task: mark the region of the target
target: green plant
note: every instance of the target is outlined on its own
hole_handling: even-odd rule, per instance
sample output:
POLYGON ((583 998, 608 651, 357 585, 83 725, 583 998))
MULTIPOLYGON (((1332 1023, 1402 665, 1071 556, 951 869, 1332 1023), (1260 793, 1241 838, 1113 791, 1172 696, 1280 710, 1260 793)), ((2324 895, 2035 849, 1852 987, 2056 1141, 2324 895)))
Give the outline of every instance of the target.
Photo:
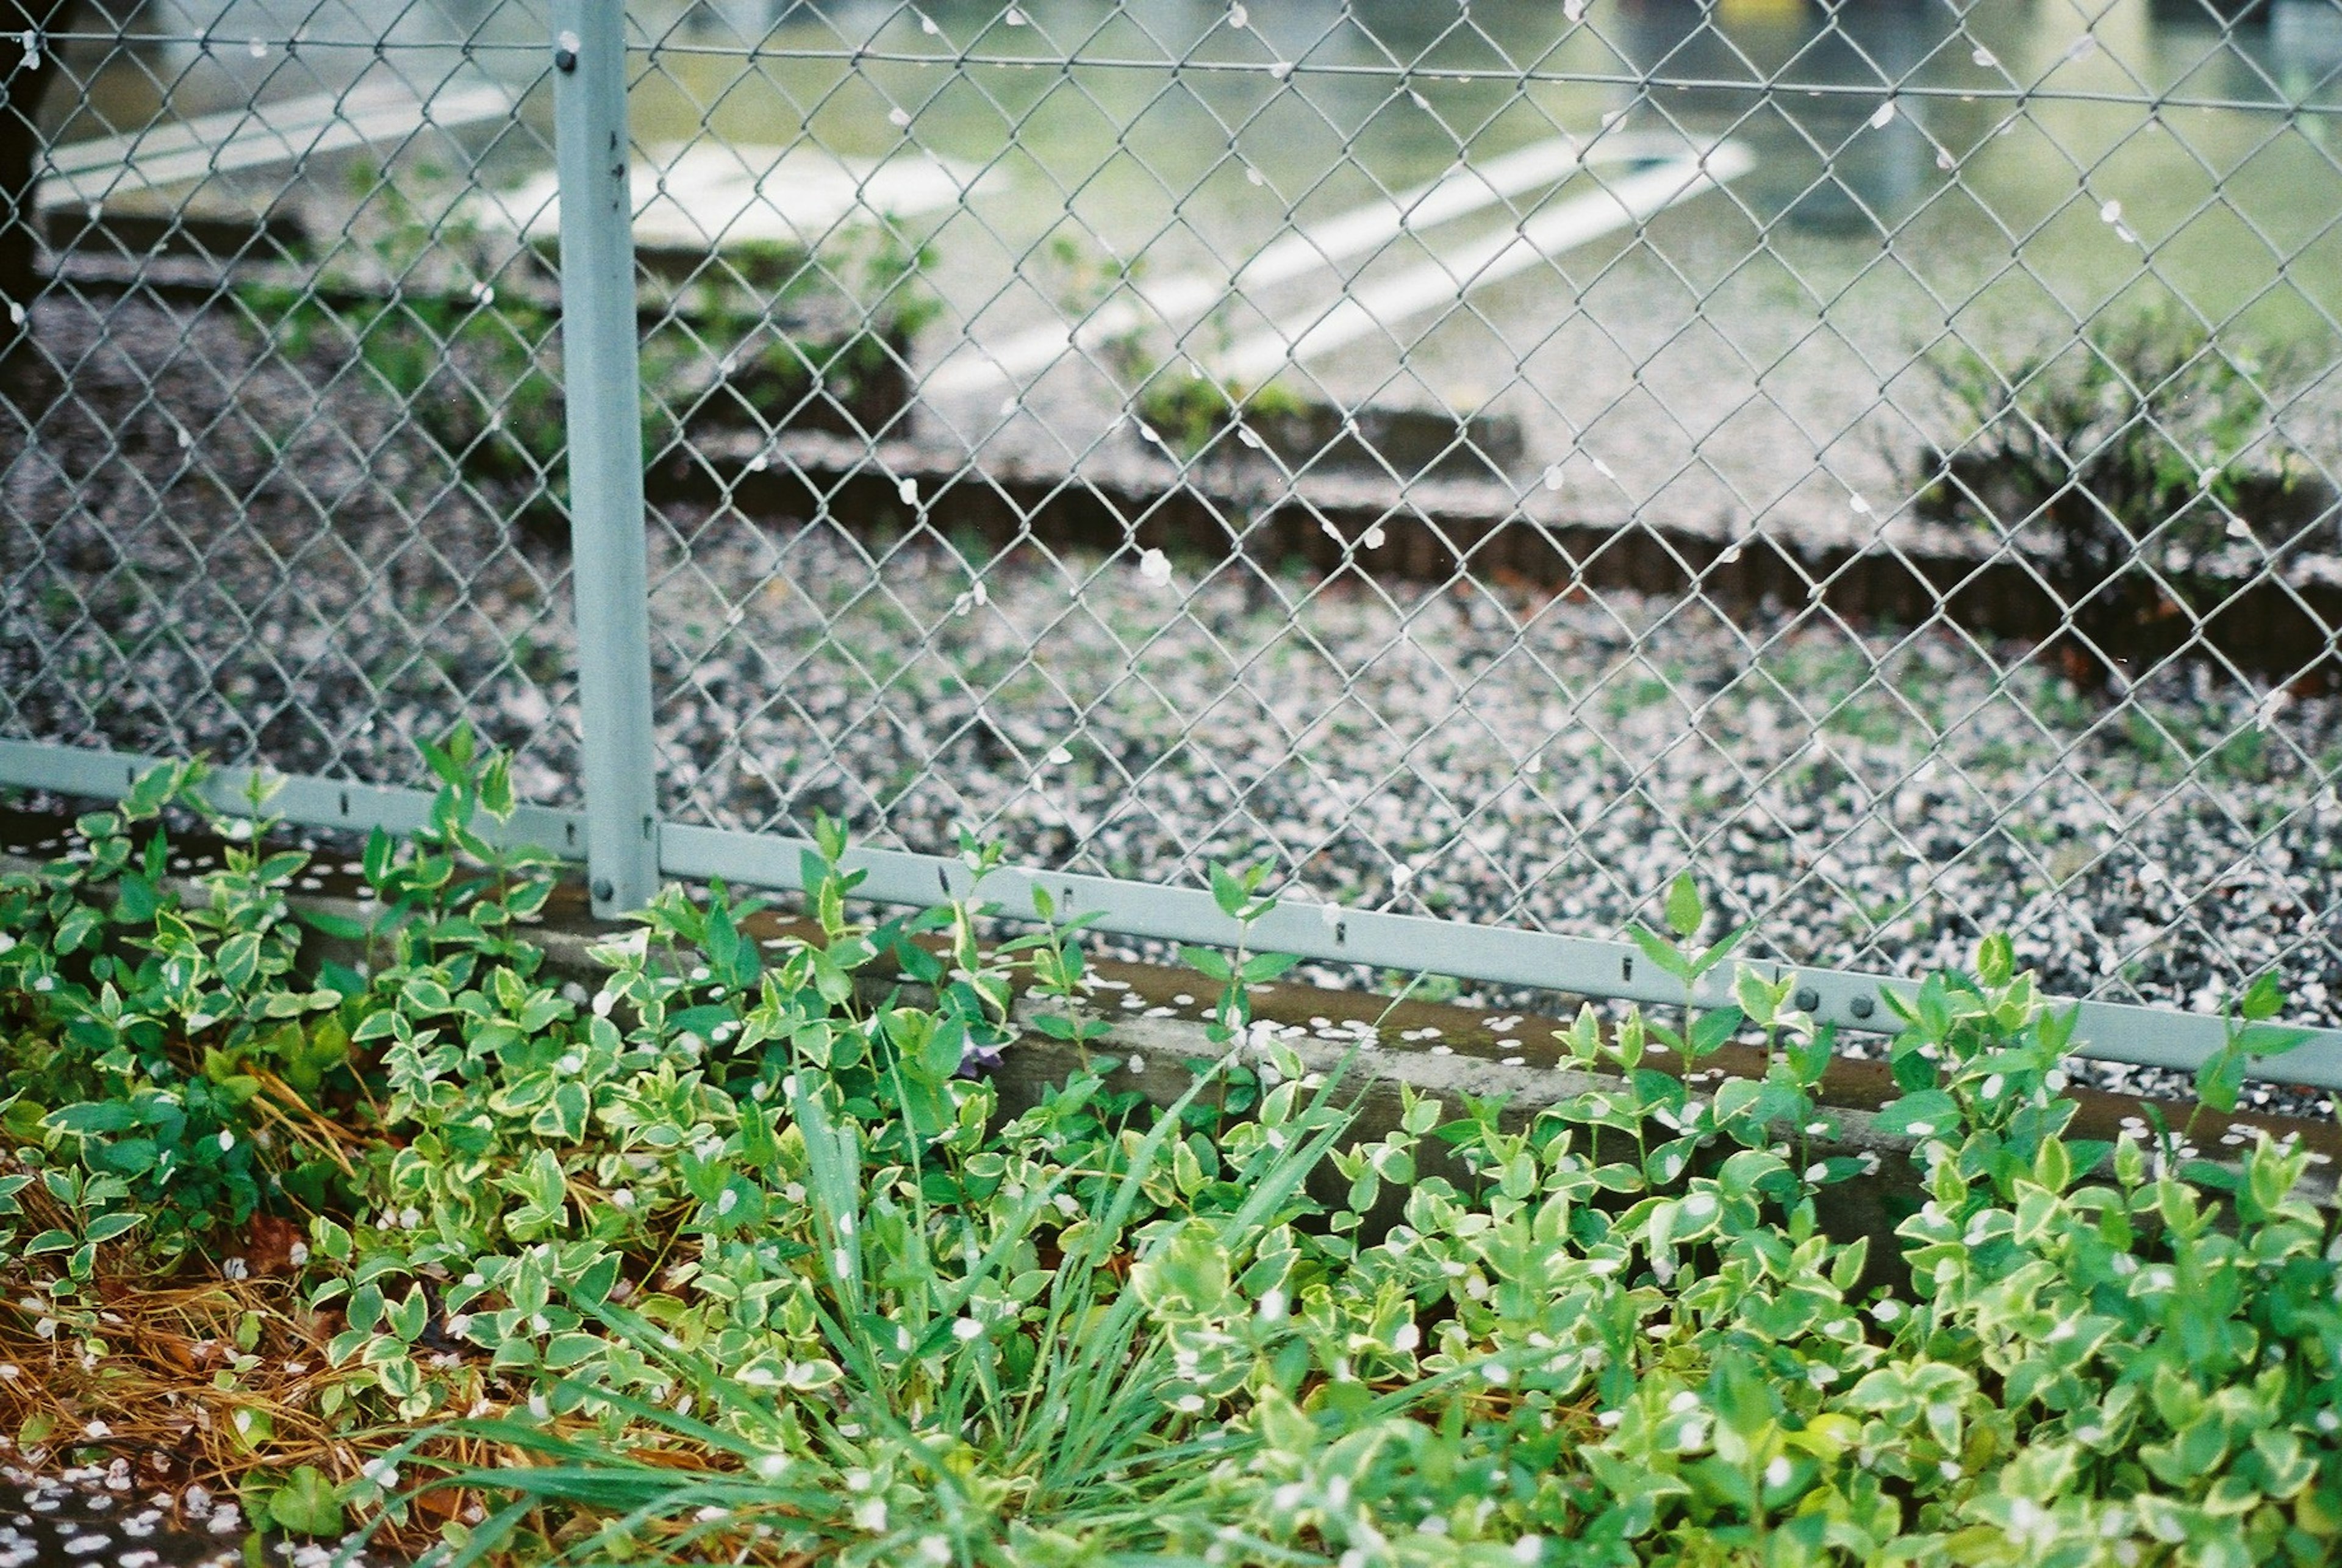
POLYGON ((1054 234, 1040 250, 1036 274, 1052 295, 1059 315, 1073 328, 1078 341, 1095 350, 1109 376, 1120 386, 1134 387, 1146 384, 1161 363, 1159 319, 1136 291, 1147 267, 1145 257, 1126 261, 1076 233, 1054 234))
POLYGON ((852 227, 831 239, 818 256, 796 245, 757 241, 726 247, 664 297, 665 309, 641 346, 646 418, 651 452, 686 439, 695 421, 759 424, 771 430, 792 423, 864 433, 879 431, 898 414, 904 396, 905 365, 913 338, 942 310, 941 300, 924 281, 933 253, 906 242, 891 221, 852 227))
MULTIPOLYGON (((143 1225, 155 1255, 173 1259, 215 1225, 243 1223, 262 1202, 262 1175, 251 1146, 250 1102, 280 1075, 322 1076, 341 1060, 330 1014, 342 996, 295 976, 293 958, 301 940, 283 897, 308 857, 251 848, 253 821, 221 817, 197 790, 205 770, 189 763, 147 774, 117 807, 77 819, 87 847, 30 874, 0 876, 0 984, 8 994, 14 1045, 0 1078, 8 1130, 23 1147, 40 1149, 39 1184, 63 1221, 21 1241, 27 1256, 64 1251, 70 1278, 88 1280, 99 1244, 143 1225), (170 842, 161 818, 175 805, 230 835, 221 869, 205 881, 201 903, 186 903, 167 874, 170 842)), ((247 804, 256 812, 264 797, 256 784, 247 804)))
POLYGON ((1638 924, 1630 930, 1631 938, 1653 964, 1685 987, 1685 1025, 1679 1032, 1651 1024, 1652 1035, 1690 1063, 1696 1063, 1732 1038, 1747 1019, 1733 1007, 1704 1012, 1694 1007, 1694 995, 1706 977, 1724 965, 1753 928, 1745 924, 1704 949, 1689 946, 1706 923, 1706 912, 1692 874, 1684 871, 1671 882, 1663 913, 1672 938, 1638 924))
POLYGON ((1195 372, 1165 369, 1145 378, 1134 404, 1136 415, 1163 438, 1168 449, 1182 458, 1194 458, 1232 424, 1245 421, 1260 422, 1303 415, 1308 405, 1298 395, 1275 382, 1255 388, 1195 372))
MULTIPOLYGON (((737 1474, 687 1481, 624 1453, 511 1423, 465 1429, 566 1463, 549 1470, 455 1473, 451 1483, 513 1491, 534 1503, 596 1503, 622 1516, 570 1549, 575 1561, 639 1550, 646 1525, 722 1505, 725 1532, 765 1523, 783 1552, 842 1552, 856 1561, 898 1561, 939 1549, 962 1561, 1006 1542, 1060 1561, 1119 1539, 1158 1537, 1162 1507, 1200 1498, 1211 1472, 1247 1446, 1209 1431, 1193 1354, 1181 1351, 1176 1325, 1218 1312, 1239 1288, 1234 1260, 1254 1256, 1292 1218, 1305 1180, 1344 1124, 1321 1094, 1286 1124, 1300 1136, 1246 1164, 1244 1204, 1208 1218, 1139 1226, 1151 1184, 1174 1174, 1167 1154, 1208 1073, 1149 1131, 1097 1151, 1108 1163, 1086 1180, 1064 1167, 991 1211, 928 1209, 912 1187, 899 1208, 865 1157, 864 1127, 819 1084, 796 1077, 788 1105, 805 1139, 806 1230, 826 1243, 810 1303, 821 1354, 764 1380, 732 1378, 642 1317, 606 1306, 599 1314, 616 1336, 706 1396, 706 1415, 686 1423, 664 1409, 620 1402, 616 1408, 735 1459, 737 1474), (1077 1183, 1087 1191, 1068 1219, 1059 1198, 1077 1183), (830 1392, 810 1423, 798 1394, 830 1392), (1031 1267, 1043 1250, 1062 1254, 1052 1269, 1031 1267)), ((703 1517, 662 1544, 671 1553, 711 1532, 703 1517)), ((509 1510, 494 1523, 509 1532, 523 1517, 509 1510)))
MULTIPOLYGON (((597 989, 557 984, 527 929, 550 887, 543 857, 499 844, 505 763, 460 733, 427 754, 442 783, 422 834, 366 845, 371 920, 286 924, 284 851, 247 838, 222 871, 183 884, 153 870, 167 813, 213 813, 194 770, 155 775, 65 860, 0 884, 5 994, 0 1363, 41 1372, 0 1382, 20 1442, 85 1460, 103 1449, 63 1436, 135 1382, 152 1274, 236 1245, 236 1197, 303 1237, 281 1312, 316 1325, 315 1369, 299 1404, 260 1398, 277 1364, 256 1307, 235 1318, 227 1363, 176 1391, 183 1402, 233 1401, 200 1436, 258 1518, 325 1533, 355 1520, 454 1563, 2324 1563, 2342 1542, 2342 1273, 2334 1215, 2302 1194, 2307 1153, 2262 1136, 2223 1164, 2177 1137, 2075 1140, 2063 1062, 2071 1034, 1998 937, 1897 999, 1888 1099, 1862 1146, 1817 1097, 1833 1044, 1779 982, 1730 964, 1740 934, 1702 946, 1704 901, 1679 878, 1641 953, 1686 988, 1682 1026, 1584 1012, 1556 1037, 1573 1076, 1558 1102, 1533 1108, 1398 1088, 1370 1109, 1338 1059, 1253 1014, 1248 993, 1289 961, 1248 951, 1275 901, 1260 871, 1214 874, 1234 944, 1186 955, 1223 985, 1191 1083, 1160 1105, 1115 1088, 1073 918, 1047 902, 1030 937, 987 944, 982 902, 876 919, 837 824, 821 824, 803 868, 805 926, 763 937, 756 901, 667 890, 599 953, 597 989), (986 1070, 1034 1031, 1078 1044, 1091 1058, 1013 1110, 986 1070), (1894 1228, 1846 1229, 1846 1184, 1882 1176, 1894 1228), (137 1141, 185 1149, 200 1203, 138 1162, 137 1141), (1726 1037, 1764 1042, 1746 1077, 1706 1077, 1726 1037)), ((2286 1046, 2274 985, 2257 982, 2200 1084, 2217 1112, 2251 1056, 2286 1046)), ((980 893, 1001 852, 965 845, 980 893)))
MULTIPOLYGON (((1061 922, 1054 898, 1036 882, 1032 890, 1032 903, 1042 922, 1042 931, 1000 944, 993 950, 996 958, 1008 958, 1020 952, 1030 954, 1026 963, 1032 986, 1064 1010, 1035 1014, 1032 1023, 1043 1034, 1073 1044, 1086 1055, 1087 1047, 1109 1035, 1112 1028, 1101 1019, 1086 1015, 1086 962, 1077 934, 1097 918, 1095 913, 1069 916, 1061 922)), ((963 849, 980 875, 998 852, 979 849, 963 834, 963 849)), ((987 1067, 998 1064, 996 1050, 982 1064, 987 1067)), ((972 929, 966 934, 970 947, 975 940, 972 929)))
POLYGON ((2237 1000, 2222 1046, 2199 1066, 2195 1076, 2199 1103, 2190 1120, 2190 1132, 2196 1118, 2206 1109, 2224 1114, 2236 1110, 2248 1067, 2254 1060, 2291 1051, 2310 1039, 2310 1031, 2269 1024, 2283 1006, 2283 995, 2273 973, 2264 973, 2253 981, 2237 1000))
POLYGON ((379 175, 356 180, 362 206, 346 240, 296 280, 263 279, 237 285, 238 304, 277 351, 291 359, 325 356, 354 366, 365 390, 381 395, 425 434, 465 481, 556 505, 565 490, 565 425, 556 360, 558 314, 550 300, 533 296, 515 252, 491 244, 474 215, 451 205, 427 210, 391 180, 379 175))

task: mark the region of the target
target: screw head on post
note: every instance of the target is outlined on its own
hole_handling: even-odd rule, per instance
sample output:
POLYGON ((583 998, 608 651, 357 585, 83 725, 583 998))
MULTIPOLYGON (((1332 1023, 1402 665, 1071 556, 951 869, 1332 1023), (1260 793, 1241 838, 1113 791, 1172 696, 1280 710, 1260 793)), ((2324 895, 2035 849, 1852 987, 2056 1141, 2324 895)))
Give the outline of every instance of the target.
POLYGON ((1820 1001, 1818 991, 1812 987, 1802 987, 1797 991, 1793 999, 1795 1006, 1801 1012, 1811 1013, 1818 1007, 1820 1001))
POLYGON ((1857 1018, 1867 1018, 1870 1016, 1876 1005, 1872 998, 1867 995, 1859 995, 1851 999, 1848 1004, 1850 1013, 1857 1018))
POLYGON ((615 888, 611 880, 606 877, 595 880, 591 888, 592 896, 597 902, 606 904, 611 901, 615 895, 615 888))
POLYGON ((556 37, 554 59, 556 69, 564 74, 574 73, 577 65, 581 42, 576 33, 565 31, 556 37))

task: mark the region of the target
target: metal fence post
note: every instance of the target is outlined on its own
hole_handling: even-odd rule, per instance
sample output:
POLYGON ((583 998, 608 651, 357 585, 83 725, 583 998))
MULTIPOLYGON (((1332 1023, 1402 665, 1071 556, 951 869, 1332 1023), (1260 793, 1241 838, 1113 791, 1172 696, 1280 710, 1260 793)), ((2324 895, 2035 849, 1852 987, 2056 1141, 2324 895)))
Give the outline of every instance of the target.
POLYGON ((623 8, 617 0, 556 0, 553 6, 563 350, 570 494, 573 587, 577 629, 588 872, 594 911, 606 918, 642 906, 657 887, 656 783, 649 653, 648 596, 623 8))

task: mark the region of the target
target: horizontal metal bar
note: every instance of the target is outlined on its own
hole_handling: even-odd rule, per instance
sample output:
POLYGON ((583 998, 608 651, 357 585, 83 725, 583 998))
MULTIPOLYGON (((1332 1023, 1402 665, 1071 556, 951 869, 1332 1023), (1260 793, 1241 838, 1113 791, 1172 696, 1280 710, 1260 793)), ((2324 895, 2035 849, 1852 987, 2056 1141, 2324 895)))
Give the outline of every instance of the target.
MULTIPOLYGON (((427 824, 436 792, 260 770, 266 794, 261 814, 301 826, 365 832, 377 826, 393 834, 408 834, 427 824)), ((125 796, 142 775, 168 764, 166 758, 0 739, 0 784, 102 800, 125 796)), ((569 858, 583 854, 585 843, 582 813, 524 804, 503 824, 485 820, 475 825, 482 837, 503 847, 537 846, 569 858)), ((255 769, 235 765, 214 770, 200 787, 205 799, 217 811, 242 818, 254 814, 247 793, 255 769)))
MULTIPOLYGON (((1119 71, 1301 75, 1472 85, 1621 86, 1646 90, 1723 92, 1837 97, 1936 99, 2016 106, 2068 104, 2129 105, 2151 111, 2212 110, 2302 116, 2342 115, 2342 102, 2055 88, 2034 85, 1817 82, 1787 77, 1729 78, 1607 71, 1567 71, 1367 63, 1280 62, 1032 53, 887 49, 851 45, 828 48, 670 42, 628 43, 628 54, 779 61, 1026 70, 1036 65, 1119 71)), ((435 40, 297 35, 266 32, 134 30, 121 29, 53 30, 44 35, 51 43, 205 48, 240 46, 255 36, 273 49, 335 51, 377 55, 455 54, 462 57, 541 55, 541 44, 465 36, 435 40)))
MULTIPOLYGON (((1306 904, 1284 904, 1252 929, 1250 946, 1314 959, 1664 1005, 1682 1004, 1684 989, 1632 944, 1306 904)), ((924 906, 980 895, 1009 919, 1038 920, 1032 891, 1044 889, 1063 918, 1095 912, 1099 932, 1226 947, 1237 942, 1240 932, 1206 892, 1100 877, 1003 866, 976 883, 967 865, 954 858, 863 848, 848 852, 846 866, 867 873, 856 896, 924 906)), ((2113 1063, 2192 1070, 2224 1044, 2227 1028, 2221 1019, 2122 1004, 2051 1001, 2080 1007, 2073 1047, 2079 1055, 2113 1063)), ((666 823, 661 831, 662 870, 671 876, 784 889, 800 888, 805 840, 666 823)), ((1891 1034, 1900 1026, 1885 997, 1911 998, 1919 987, 1907 979, 1758 962, 1752 966, 1776 979, 1790 974, 1817 996, 1812 1015, 1846 1032, 1891 1034)), ((2342 1031, 2322 1030, 2294 1052, 2253 1065, 2250 1075, 2275 1082, 2342 1087, 2342 1031)), ((1704 1007, 1730 1003, 1730 979, 1721 973, 1708 976, 1691 999, 1704 1007)))
MULTIPOLYGON (((1250 946, 1301 957, 1661 1005, 1681 1004, 1684 992, 1632 944, 1304 903, 1285 903, 1252 929, 1250 946)), ((1241 933, 1204 891, 1003 865, 981 881, 957 858, 854 848, 846 864, 867 874, 856 896, 925 907, 977 896, 1011 920, 1039 920, 1032 894, 1039 887, 1053 900, 1060 918, 1096 912, 1094 928, 1105 933, 1215 946, 1233 946, 1241 933)), ((2078 1005, 2075 1053, 2099 1061, 2191 1071, 2225 1043, 2223 1019, 2131 1004, 2051 998, 2054 1005, 2078 1005)), ((668 823, 660 825, 661 872, 671 877, 784 890, 798 890, 807 840, 668 823)), ((434 791, 268 774, 265 814, 300 826, 405 834, 427 824, 434 791)), ((0 784, 101 799, 119 798, 164 758, 0 739, 0 784)), ((1776 979, 1790 974, 1817 997, 1812 1015, 1846 1032, 1887 1034, 1898 1026, 1885 996, 1912 997, 1918 986, 1904 978, 1757 962, 1754 967, 1776 979)), ((584 852, 583 814, 524 804, 505 824, 482 824, 484 838, 506 846, 535 845, 572 858, 584 852)), ((2294 1052, 2252 1064, 2247 1075, 2272 1082, 2342 1088, 2342 1031, 2321 1029, 2294 1052)), ((204 794, 219 811, 245 817, 251 768, 230 767, 211 774, 204 794)), ((1729 1003, 1729 979, 1713 975, 1692 996, 1698 1005, 1729 1003)))
POLYGON ((1517 70, 1388 64, 1068 55, 1059 52, 926 51, 852 46, 827 49, 660 42, 629 44, 629 53, 758 60, 1021 70, 1046 65, 1066 70, 1147 71, 1186 74, 1268 75, 1278 82, 1304 76, 1392 81, 1400 85, 1494 84, 1523 88, 1534 85, 1620 86, 1647 91, 1689 91, 1856 99, 1927 99, 2016 106, 2068 104, 2129 105, 2155 111, 2204 109, 2288 115, 2342 115, 2342 104, 2272 97, 2246 98, 2016 85, 1816 81, 1787 76, 1734 78, 1612 71, 1517 70))
POLYGON ((102 45, 115 47, 178 45, 198 49, 243 49, 255 38, 272 49, 283 49, 290 54, 305 49, 332 50, 381 56, 430 54, 455 54, 464 57, 483 55, 543 55, 542 44, 465 35, 438 38, 392 39, 375 35, 337 36, 261 30, 164 31, 125 27, 110 29, 50 29, 40 35, 51 45, 102 45))

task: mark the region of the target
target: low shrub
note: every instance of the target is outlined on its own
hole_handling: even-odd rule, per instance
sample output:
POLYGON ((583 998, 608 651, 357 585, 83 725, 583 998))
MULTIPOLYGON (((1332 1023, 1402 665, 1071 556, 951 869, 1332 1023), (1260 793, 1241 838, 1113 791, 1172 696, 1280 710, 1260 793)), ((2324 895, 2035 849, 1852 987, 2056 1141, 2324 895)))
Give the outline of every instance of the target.
POLYGON ((1978 525, 2018 544, 2064 598, 2087 659, 2165 654, 2186 641, 2191 627, 2263 566, 2267 555, 2221 563, 2241 543, 2277 555, 2298 546, 2311 524, 2328 515, 2335 498, 2309 459, 2285 436, 2277 417, 2304 380, 2298 365, 2283 353, 2255 354, 2167 308, 2108 315, 2067 343, 2002 359, 1964 346, 1924 360, 1957 430, 1955 441, 1905 465, 1920 515, 1978 525))
MULTIPOLYGON (((1356 1072, 1314 1073, 1248 996, 1286 961, 1242 950, 1189 955, 1225 988, 1187 1092, 1162 1109, 1120 1088, 1074 917, 993 947, 972 904, 866 920, 834 825, 806 861, 807 940, 746 936, 755 901, 666 890, 600 958, 598 990, 564 989, 526 933, 552 885, 543 858, 497 851, 473 824, 511 806, 500 764, 459 737, 431 755, 444 780, 428 827, 403 845, 376 834, 362 857, 379 912, 362 924, 289 910, 304 854, 249 844, 188 890, 170 878, 166 810, 189 803, 184 769, 81 821, 85 851, 0 882, 5 1271, 0 1399, 41 1457, 98 1453, 137 1380, 142 1302, 254 1253, 258 1226, 297 1224, 280 1303, 174 1397, 184 1443, 236 1479, 255 1517, 326 1534, 358 1518, 463 1563, 2249 1563, 2330 1562, 2342 1537, 2342 1281, 2333 1215, 2299 1193, 2309 1156, 2262 1136, 2226 1165, 2198 1156, 2187 1126, 2078 1141, 2062 1064, 2069 1033, 1996 937, 1904 1009, 1885 1124, 1914 1142, 1892 1263, 1822 1223, 1831 1189, 1885 1172, 1844 1148, 1817 1093, 1833 1043, 1778 987, 1742 970, 1734 1008, 1572 1024, 1561 1044, 1602 1084, 1532 1115, 1408 1094, 1388 1134, 1356 1134, 1356 1072), (1089 1064, 1011 1114, 986 1069, 1033 1034, 1073 1044, 1089 1064), (1734 1036, 1764 1040, 1762 1077, 1686 1082, 1734 1036), (271 1333, 323 1347, 293 1398, 271 1333)), ((2230 1107, 2247 1060, 2293 1043, 2260 984, 2199 1081, 2207 1104, 2230 1107)), ((1732 961, 1686 881, 1644 948, 1686 980, 1732 961)), ((1245 929, 1273 906, 1258 874, 1218 874, 1215 894, 1245 929)))
MULTIPOLYGON (((545 256, 512 235, 485 232, 471 210, 442 202, 428 211, 379 175, 358 184, 359 211, 342 243, 296 273, 244 281, 236 290, 240 307, 278 355, 308 367, 323 386, 345 382, 425 436, 449 464, 449 477, 495 497, 532 527, 555 526, 566 507, 566 410, 561 389, 558 288, 545 256)), ((738 243, 695 258, 683 277, 650 276, 641 293, 649 327, 640 346, 644 444, 653 462, 706 426, 766 429, 804 425, 866 435, 897 420, 906 399, 909 342, 942 308, 924 277, 933 256, 884 223, 849 226, 817 250, 767 242, 738 243)))
POLYGON ((1298 420, 1309 412, 1309 404, 1297 394, 1276 382, 1254 389, 1186 371, 1168 369, 1156 372, 1139 390, 1133 404, 1136 414, 1162 438, 1167 450, 1183 461, 1199 455, 1234 424, 1247 419, 1256 421, 1298 420))

